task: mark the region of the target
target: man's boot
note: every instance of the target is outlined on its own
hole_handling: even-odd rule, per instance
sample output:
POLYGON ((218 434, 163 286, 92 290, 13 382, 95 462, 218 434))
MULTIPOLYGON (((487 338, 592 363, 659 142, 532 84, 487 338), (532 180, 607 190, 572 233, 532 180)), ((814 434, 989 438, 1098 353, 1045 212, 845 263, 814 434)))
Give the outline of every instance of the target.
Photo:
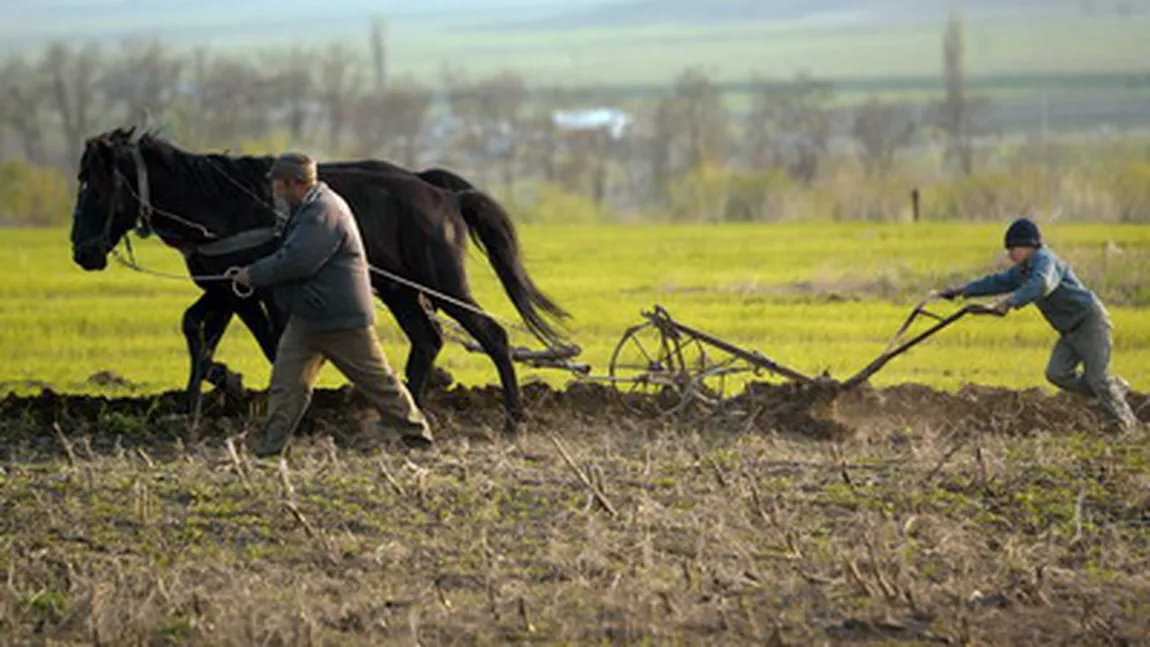
POLYGON ((253 444, 250 450, 253 455, 259 458, 263 458, 276 456, 284 452, 290 438, 290 433, 286 430, 267 428, 264 432, 264 436, 262 440, 253 444))

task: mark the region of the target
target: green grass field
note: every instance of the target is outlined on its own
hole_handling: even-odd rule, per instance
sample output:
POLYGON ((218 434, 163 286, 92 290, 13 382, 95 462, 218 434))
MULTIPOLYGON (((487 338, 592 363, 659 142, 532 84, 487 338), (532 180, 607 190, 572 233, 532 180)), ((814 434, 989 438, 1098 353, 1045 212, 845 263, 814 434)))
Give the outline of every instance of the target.
MULTIPOLYGON (((875 357, 926 289, 979 275, 1001 261, 999 225, 855 225, 807 223, 763 226, 681 227, 521 227, 526 260, 536 282, 575 315, 568 328, 594 373, 605 374, 610 353, 627 326, 640 322, 640 311, 660 302, 678 319, 810 374, 826 369, 844 379, 875 357)), ((144 276, 114 265, 104 272, 87 273, 71 263, 66 230, 15 230, 2 233, 4 278, 0 280, 0 379, 10 390, 37 379, 65 391, 89 390, 88 377, 109 370, 151 391, 183 387, 188 360, 180 327, 181 314, 199 292, 190 282, 144 276)), ((880 385, 912 381, 949 389, 967 382, 1018 387, 1046 386, 1041 374, 1055 335, 1032 307, 1001 320, 966 319, 889 365, 873 381, 880 385)), ((1076 262, 1079 273, 1105 297, 1116 327, 1113 367, 1142 392, 1150 387, 1150 289, 1142 285, 1150 256, 1150 226, 1051 225, 1047 234, 1055 248, 1076 262), (1101 251, 1107 240, 1116 243, 1123 252, 1104 263, 1101 251)), ((217 357, 245 374, 249 386, 263 389, 270 373, 249 332, 235 320, 217 357)), ((494 371, 486 357, 449 344, 438 363, 465 384, 497 383, 494 371)), ((483 258, 473 248, 470 267, 478 299, 491 313, 510 319, 516 315, 483 258)), ((388 312, 381 310, 378 324, 389 360, 399 370, 406 358, 407 344, 388 312)), ((179 255, 149 242, 138 247, 141 264, 157 270, 185 273, 179 255)), ((567 373, 521 368, 520 379, 537 378, 562 386, 570 377, 567 373)), ((344 378, 328 366, 320 385, 340 385, 344 378)), ((513 343, 538 347, 526 334, 515 331, 513 343)), ((955 307, 943 302, 939 313, 955 307)))

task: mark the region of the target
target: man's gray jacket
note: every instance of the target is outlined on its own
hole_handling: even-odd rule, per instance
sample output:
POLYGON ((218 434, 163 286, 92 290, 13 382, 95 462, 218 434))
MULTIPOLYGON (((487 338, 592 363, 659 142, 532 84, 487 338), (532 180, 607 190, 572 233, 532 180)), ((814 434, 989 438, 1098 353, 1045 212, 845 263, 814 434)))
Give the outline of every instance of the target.
POLYGON ((253 287, 273 286, 275 297, 282 310, 309 331, 320 332, 371 326, 374 322, 373 297, 365 248, 356 222, 346 201, 323 182, 319 182, 290 214, 286 223, 280 248, 275 253, 256 262, 248 268, 253 287))

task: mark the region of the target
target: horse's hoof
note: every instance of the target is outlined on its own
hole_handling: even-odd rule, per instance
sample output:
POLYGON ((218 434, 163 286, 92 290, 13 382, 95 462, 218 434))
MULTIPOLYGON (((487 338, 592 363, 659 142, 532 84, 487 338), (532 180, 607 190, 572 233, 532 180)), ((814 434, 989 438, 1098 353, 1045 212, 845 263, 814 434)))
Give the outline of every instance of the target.
POLYGON ((244 394, 243 378, 242 374, 230 371, 224 364, 218 363, 213 363, 209 368, 205 377, 205 380, 216 388, 231 397, 238 397, 244 394))
POLYGON ((202 399, 186 399, 180 403, 180 404, 176 411, 176 413, 189 416, 194 414, 200 405, 201 407, 202 399))
POLYGON ((505 436, 513 438, 518 437, 522 432, 523 428, 528 420, 527 415, 522 411, 517 411, 508 415, 504 423, 503 432, 505 436))
POLYGON ((430 390, 445 390, 453 384, 455 380, 451 373, 444 369, 437 367, 433 367, 428 376, 426 383, 426 387, 430 390))
POLYGON ((225 381, 224 390, 230 395, 241 396, 244 392, 243 375, 238 373, 229 372, 229 373, 225 381))

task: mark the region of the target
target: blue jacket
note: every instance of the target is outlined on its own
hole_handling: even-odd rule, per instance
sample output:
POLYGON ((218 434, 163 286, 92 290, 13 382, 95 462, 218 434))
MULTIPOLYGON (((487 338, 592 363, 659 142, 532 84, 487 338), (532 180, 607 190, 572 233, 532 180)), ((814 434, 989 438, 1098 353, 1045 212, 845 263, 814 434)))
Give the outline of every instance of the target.
POLYGON ((1068 264, 1059 258, 1047 247, 1043 246, 1036 249, 1029 259, 1006 270, 968 283, 961 292, 964 297, 995 295, 1011 292, 1010 306, 1017 309, 1033 302, 1053 328, 1061 333, 1073 332, 1090 314, 1105 314, 1105 309, 1096 295, 1079 281, 1068 264))
POLYGON ((365 247, 356 221, 346 201, 323 182, 319 182, 300 205, 293 209, 286 224, 281 245, 277 252, 252 264, 248 269, 254 287, 272 286, 279 306, 309 331, 320 332, 351 328, 367 327, 374 324, 373 296, 365 247))

